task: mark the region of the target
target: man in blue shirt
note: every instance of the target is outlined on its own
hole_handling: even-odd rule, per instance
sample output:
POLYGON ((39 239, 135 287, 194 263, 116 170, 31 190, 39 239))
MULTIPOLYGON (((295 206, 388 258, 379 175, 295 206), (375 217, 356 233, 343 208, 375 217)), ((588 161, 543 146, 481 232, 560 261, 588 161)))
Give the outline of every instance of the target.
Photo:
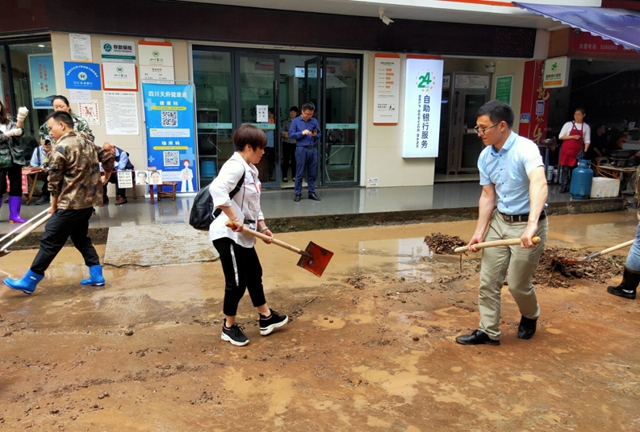
POLYGON ((296 140, 296 149, 295 153, 296 163, 296 167, 294 191, 295 193, 294 202, 300 202, 302 191, 302 181, 305 170, 307 174, 308 192, 308 198, 319 202, 320 200, 315 191, 315 185, 318 157, 318 150, 316 146, 316 142, 321 136, 319 124, 313 116, 315 109, 315 105, 310 102, 303 104, 301 110, 301 115, 293 120, 290 127, 288 137, 296 140))
POLYGON ((461 344, 468 345, 486 344, 500 345, 500 295, 506 277, 508 287, 522 315, 517 334, 519 339, 530 339, 535 333, 540 310, 532 280, 547 239, 548 221, 544 210, 548 192, 543 162, 537 145, 530 140, 519 136, 511 130, 514 120, 514 113, 511 107, 495 99, 483 105, 477 113, 477 126, 474 128, 486 147, 479 156, 478 165, 482 190, 479 202, 479 217, 476 229, 469 243, 469 251, 477 252, 475 243, 513 238, 520 238, 520 245, 488 248, 483 251, 478 302, 480 317, 479 328, 468 335, 457 336, 456 341, 461 344), (535 235, 541 239, 537 245, 532 241, 535 235))
MULTIPOLYGON (((127 152, 117 147, 109 142, 104 142, 103 148, 114 155, 115 159, 114 170, 111 174, 109 182, 116 184, 116 205, 122 205, 126 203, 125 188, 118 188, 117 177, 117 171, 132 170, 135 168, 130 161, 127 152)), ((107 184, 105 184, 103 194, 103 203, 107 204, 109 200, 107 196, 107 184)), ((133 172, 132 175, 132 180, 133 178, 133 172)))

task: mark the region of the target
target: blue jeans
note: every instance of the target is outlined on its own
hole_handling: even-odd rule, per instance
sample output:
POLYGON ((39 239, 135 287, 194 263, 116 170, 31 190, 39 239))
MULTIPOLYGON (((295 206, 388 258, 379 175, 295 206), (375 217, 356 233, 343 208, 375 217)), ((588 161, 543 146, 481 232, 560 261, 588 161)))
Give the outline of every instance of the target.
POLYGON ((635 241, 632 245, 630 250, 627 256, 626 263, 626 267, 630 270, 637 272, 640 272, 640 221, 637 228, 635 241))
POLYGON ((308 188, 308 194, 315 193, 315 187, 317 164, 318 158, 316 146, 310 148, 298 146, 295 153, 296 163, 296 170, 294 190, 296 195, 301 195, 302 191, 302 179, 306 169, 308 188))

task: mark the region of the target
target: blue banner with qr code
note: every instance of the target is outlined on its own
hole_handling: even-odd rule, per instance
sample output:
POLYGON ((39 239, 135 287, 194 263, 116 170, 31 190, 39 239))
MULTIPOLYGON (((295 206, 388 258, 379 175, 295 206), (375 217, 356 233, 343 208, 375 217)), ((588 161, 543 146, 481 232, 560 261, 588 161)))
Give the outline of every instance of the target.
POLYGON ((195 192, 198 181, 195 167, 195 127, 194 104, 194 89, 192 85, 155 84, 142 83, 142 92, 146 125, 148 177, 154 179, 151 184, 157 184, 159 179, 163 182, 177 182, 177 193, 190 193, 195 192))

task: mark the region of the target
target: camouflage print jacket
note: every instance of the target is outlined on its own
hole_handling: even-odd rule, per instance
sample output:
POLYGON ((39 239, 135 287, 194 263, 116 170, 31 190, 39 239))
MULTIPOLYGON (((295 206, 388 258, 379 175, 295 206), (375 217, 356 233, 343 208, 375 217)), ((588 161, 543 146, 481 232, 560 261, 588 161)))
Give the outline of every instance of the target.
MULTIPOLYGON (((73 113, 70 114, 74 122, 74 131, 79 132, 83 132, 87 134, 92 142, 95 141, 95 137, 94 137, 90 128, 87 121, 79 117, 73 113)), ((39 130, 40 140, 42 143, 48 139, 52 143, 55 141, 50 135, 49 127, 47 121, 41 125, 39 130)))
POLYGON ((69 132, 60 138, 51 152, 49 164, 50 170, 48 178, 49 182, 48 188, 52 196, 58 197, 58 208, 65 210, 79 210, 102 204, 103 198, 103 187, 101 182, 100 161, 106 171, 112 171, 114 164, 114 155, 89 141, 83 133, 69 132))
MULTIPOLYGON (((23 166, 27 164, 26 155, 27 150, 19 137, 7 137, 0 131, 0 169, 5 169, 9 168, 14 164, 23 166)), ((9 118, 9 124, 6 125, 6 131, 17 128, 16 123, 9 118)), ((21 137, 24 133, 24 129, 21 135, 21 137)))

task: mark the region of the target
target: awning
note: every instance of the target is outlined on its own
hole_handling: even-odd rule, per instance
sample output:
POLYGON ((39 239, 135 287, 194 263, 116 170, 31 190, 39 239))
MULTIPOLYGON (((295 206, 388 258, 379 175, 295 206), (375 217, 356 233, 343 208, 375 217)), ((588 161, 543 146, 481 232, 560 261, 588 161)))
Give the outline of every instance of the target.
POLYGON ((612 41, 627 48, 640 52, 640 15, 629 10, 591 7, 580 7, 547 5, 513 2, 513 4, 522 8, 572 27, 612 41))

